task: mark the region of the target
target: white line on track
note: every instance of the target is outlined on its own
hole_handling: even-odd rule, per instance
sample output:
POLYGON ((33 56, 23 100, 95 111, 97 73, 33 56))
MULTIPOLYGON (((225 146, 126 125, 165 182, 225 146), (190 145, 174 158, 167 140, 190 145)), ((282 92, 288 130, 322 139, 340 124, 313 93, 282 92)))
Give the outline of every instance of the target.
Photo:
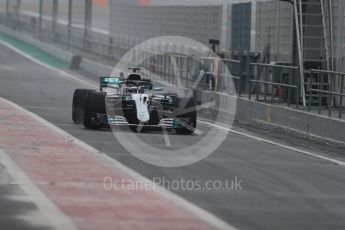
POLYGON ((191 203, 185 199, 164 188, 145 177, 139 173, 130 168, 116 160, 110 157, 104 153, 94 148, 86 143, 71 135, 49 122, 35 114, 4 98, 0 98, 0 99, 5 101, 17 109, 25 113, 47 127, 53 130, 64 137, 68 140, 78 145, 94 154, 94 156, 98 158, 105 163, 110 164, 121 170, 136 180, 141 181, 145 184, 147 184, 156 189, 154 191, 172 202, 183 209, 188 211, 193 214, 201 220, 209 224, 217 229, 224 230, 236 230, 237 228, 229 224, 203 209, 191 203))
POLYGON ((22 106, 27 109, 31 109, 46 110, 64 110, 62 111, 70 110, 70 108, 61 108, 45 107, 29 106, 22 106))
POLYGON ((12 66, 8 66, 0 65, 0 70, 3 71, 14 71, 15 69, 16 68, 12 66))
POLYGON ((249 134, 238 131, 222 126, 222 124, 216 124, 206 121, 202 120, 198 120, 198 122, 199 122, 206 125, 214 127, 239 135, 243 136, 263 142, 269 144, 273 145, 286 149, 294 151, 299 153, 327 161, 328 161, 341 166, 345 166, 345 162, 331 158, 327 157, 317 154, 304 150, 286 145, 276 142, 266 139, 249 134))
MULTIPOLYGON (((252 135, 226 128, 221 124, 216 124, 205 121, 203 121, 197 120, 200 122, 229 132, 243 136, 263 142, 269 144, 297 152, 313 157, 334 163, 341 166, 345 166, 345 162, 328 157, 327 157, 314 153, 286 145, 266 139, 262 138, 252 135)), ((63 76, 68 77, 67 79, 76 81, 80 83, 85 84, 97 90, 98 86, 91 82, 87 81, 81 77, 77 77, 71 74, 57 68, 48 65, 38 60, 37 60, 23 52, 19 50, 15 47, 0 40, 0 44, 4 44, 3 45, 8 47, 14 51, 18 53, 32 61, 49 69, 53 70, 60 73, 63 76)))
MULTIPOLYGON (((104 161, 109 162, 127 173, 136 179, 145 181, 148 183, 153 183, 152 181, 105 154, 99 151, 62 130, 37 115, 32 113, 9 101, 12 104, 21 110, 27 113, 39 121, 77 144, 101 157, 104 161)), ((157 185, 155 185, 157 192, 168 199, 174 201, 174 203, 188 210, 215 227, 219 229, 237 229, 210 213, 202 209, 179 196, 157 185)), ((282 144, 269 140, 252 135, 226 128, 219 124, 214 124, 209 122, 197 120, 201 123, 221 129, 236 134, 257 140, 269 144, 273 145, 320 159, 334 163, 338 165, 345 166, 345 162, 344 162, 303 150, 282 144)), ((44 67, 57 72, 64 77, 68 77, 67 79, 76 81, 96 89, 99 88, 94 84, 64 71, 48 65, 40 61, 35 59, 19 50, 13 46, 1 41, 0 43, 36 63, 44 67)))
MULTIPOLYGON (((87 150, 93 153, 97 157, 98 157, 106 163, 109 163, 123 171, 137 180, 143 181, 147 184, 151 185, 155 187, 155 191, 167 199, 171 201, 176 205, 188 211, 198 217, 202 221, 204 221, 217 229, 224 230, 237 230, 237 228, 222 220, 212 214, 192 203, 170 191, 169 191, 157 184, 155 184, 149 179, 137 172, 116 160, 103 153, 84 142, 69 134, 63 130, 52 124, 35 114, 4 98, 0 98, 0 100, 4 100, 13 106, 27 114, 46 126, 51 129, 63 136, 69 140, 72 141, 87 150)), ((17 48, 2 41, 0 41, 0 45, 1 44, 9 48, 27 58, 35 63, 54 71, 58 72, 62 76, 68 76, 70 80, 74 80, 87 85, 91 86, 93 88, 99 88, 93 84, 82 79, 76 77, 57 68, 48 65, 42 62, 37 60, 17 49, 17 48)))
POLYGON ((35 63, 40 65, 48 69, 55 71, 59 73, 61 77, 63 77, 69 80, 72 80, 84 84, 82 85, 86 85, 94 89, 98 89, 98 87, 94 84, 90 82, 79 78, 73 75, 62 70, 51 66, 36 59, 25 53, 13 46, 12 45, 0 40, 0 44, 1 44, 9 48, 19 54, 30 60, 35 63))
POLYGON ((37 206, 40 211, 47 219, 51 223, 54 228, 60 229, 73 230, 77 230, 77 228, 71 220, 63 214, 57 206, 42 192, 40 190, 25 174, 9 156, 5 152, 0 149, 0 162, 5 168, 5 169, 19 186, 33 203, 37 206))

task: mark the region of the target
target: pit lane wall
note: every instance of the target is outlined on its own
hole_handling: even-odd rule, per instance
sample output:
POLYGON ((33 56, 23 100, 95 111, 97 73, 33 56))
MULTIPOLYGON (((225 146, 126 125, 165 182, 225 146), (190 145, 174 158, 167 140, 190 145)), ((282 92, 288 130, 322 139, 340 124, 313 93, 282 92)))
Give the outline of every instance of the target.
MULTIPOLYGON (((345 120, 330 118, 326 116, 310 113, 292 108, 276 105, 272 105, 259 102, 245 98, 237 98, 237 106, 235 118, 235 122, 243 123, 270 130, 314 140, 320 142, 343 147, 345 146, 345 120)), ((196 94, 197 100, 204 102, 216 100, 216 104, 220 104, 223 101, 229 101, 228 97, 232 97, 230 96, 222 94, 217 94, 213 92, 197 91, 196 94)), ((210 108, 201 110, 201 116, 213 116, 218 113, 219 121, 227 121, 232 115, 230 111, 230 114, 228 108, 221 108, 219 109, 210 108)))
MULTIPOLYGON (((316 114, 309 113, 299 110, 282 106, 266 104, 244 98, 237 98, 233 96, 202 90, 196 90, 195 95, 198 101, 204 104, 208 102, 215 102, 216 106, 207 108, 202 108, 199 113, 199 117, 206 119, 214 117, 217 113, 219 122, 225 122, 232 121, 249 124, 258 127, 270 130, 273 130, 306 138, 339 146, 345 146, 345 120, 336 119, 316 114), (228 104, 222 102, 237 100, 236 111, 228 104)), ((0 25, 0 32, 14 37, 28 44, 41 49, 50 54, 64 61, 71 62, 73 53, 61 49, 50 44, 44 43, 28 35, 12 30, 0 25)), ((110 74, 112 71, 112 67, 108 66, 83 58, 80 65, 80 68, 97 76, 110 74)))
MULTIPOLYGON (((72 59, 77 55, 80 55, 67 50, 64 50, 58 47, 48 43, 43 42, 33 37, 26 33, 21 32, 16 30, 8 29, 10 28, 0 25, 0 33, 6 34, 35 47, 45 51, 45 52, 70 64, 72 63, 72 59)), ((94 74, 98 76, 107 75, 112 72, 112 67, 99 63, 90 60, 83 57, 78 64, 80 68, 86 71, 94 74)))

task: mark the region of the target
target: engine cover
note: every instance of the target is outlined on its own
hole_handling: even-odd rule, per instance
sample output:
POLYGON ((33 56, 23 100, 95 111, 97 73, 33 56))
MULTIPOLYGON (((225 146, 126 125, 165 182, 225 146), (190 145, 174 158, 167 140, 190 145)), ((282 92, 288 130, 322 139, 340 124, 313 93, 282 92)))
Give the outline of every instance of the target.
POLYGON ((137 113, 137 118, 139 121, 140 122, 145 123, 149 121, 150 119, 150 115, 148 109, 148 98, 149 98, 147 94, 132 94, 132 99, 135 101, 137 113))

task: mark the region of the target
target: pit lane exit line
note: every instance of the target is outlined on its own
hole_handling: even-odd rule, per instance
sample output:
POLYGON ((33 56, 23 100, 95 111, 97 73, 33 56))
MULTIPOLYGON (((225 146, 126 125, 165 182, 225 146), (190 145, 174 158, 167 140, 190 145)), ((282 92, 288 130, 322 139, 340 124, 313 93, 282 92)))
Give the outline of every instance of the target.
MULTIPOLYGON (((328 157, 327 157, 314 153, 286 145, 266 139, 252 135, 230 129, 219 123, 215 124, 206 121, 198 120, 199 122, 207 125, 212 126, 221 130, 225 130, 232 133, 243 136, 273 145, 286 149, 294 151, 306 155, 333 163, 341 166, 345 166, 345 162, 341 161, 328 157)), ((0 44, 1 44, 11 49, 15 52, 23 56, 37 64, 54 71, 60 73, 60 76, 66 79, 74 81, 86 85, 95 89, 99 89, 95 82, 90 82, 85 80, 82 76, 78 76, 78 77, 60 69, 54 67, 42 62, 23 52, 10 44, 0 40, 0 44)))

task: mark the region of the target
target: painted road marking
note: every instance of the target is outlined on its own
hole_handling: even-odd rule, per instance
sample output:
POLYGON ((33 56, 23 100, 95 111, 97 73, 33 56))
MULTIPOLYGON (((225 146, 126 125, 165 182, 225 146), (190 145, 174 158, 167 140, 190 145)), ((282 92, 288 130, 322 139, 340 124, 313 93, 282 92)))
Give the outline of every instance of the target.
POLYGON ((33 118, 56 133, 62 136, 66 139, 78 145, 91 153, 102 162, 106 164, 121 170, 131 177, 148 185, 155 188, 154 191, 164 198, 171 202, 177 206, 189 212, 194 215, 201 220, 217 229, 232 230, 237 229, 234 227, 210 213, 193 204, 181 197, 169 191, 140 174, 132 169, 110 157, 104 153, 96 149, 59 128, 40 117, 32 112, 28 111, 16 104, 1 97, 0 99, 6 102, 18 110, 24 112, 28 116, 33 118))
MULTIPOLYGON (((300 149, 269 140, 252 135, 230 129, 225 127, 229 125, 219 124, 215 124, 205 121, 198 120, 199 122, 230 132, 253 139, 283 148, 287 149, 320 159, 334 163, 338 165, 345 166, 345 162, 341 161, 328 157, 327 157, 314 153, 300 149)), ((15 47, 0 40, 0 44, 4 44, 3 45, 8 47, 19 54, 38 64, 42 66, 60 73, 63 76, 67 76, 67 79, 72 80, 72 79, 80 83, 85 84, 95 89, 98 89, 98 86, 94 83, 87 81, 81 76, 77 77, 60 69, 50 66, 40 61, 35 59, 27 54, 21 51, 15 47)))
POLYGON ((18 49, 23 51, 33 57, 37 59, 40 59, 41 61, 50 65, 54 65, 55 67, 68 69, 67 68, 69 67, 69 62, 58 58, 44 51, 44 50, 28 44, 28 43, 23 42, 12 36, 10 36, 4 33, 0 32, 0 40, 5 42, 18 48, 18 49))
MULTIPOLYGON (((214 215, 199 207, 191 203, 185 199, 167 190, 160 186, 155 184, 150 180, 132 169, 131 169, 119 162, 78 139, 40 117, 35 114, 28 111, 14 103, 3 98, 1 98, 20 110, 26 113, 48 127, 77 144, 85 149, 90 151, 98 157, 102 158, 106 162, 108 162, 124 171, 126 173, 136 179, 145 181, 146 183, 154 185, 156 189, 155 191, 164 197, 173 202, 180 207, 192 213, 206 222, 218 229, 231 230, 236 230, 236 228, 228 223, 220 219, 214 215)), ((1 44, 11 49, 15 52, 32 61, 33 62, 46 68, 60 73, 60 76, 65 78, 69 80, 73 80, 78 82, 89 86, 95 89, 98 89, 98 86, 83 79, 77 77, 60 69, 48 65, 36 59, 25 53, 13 46, 2 41, 0 41, 0 45, 1 44)))
POLYGON ((201 123, 223 130, 239 135, 247 137, 262 142, 272 145, 273 145, 296 152, 316 158, 331 162, 338 165, 343 166, 345 166, 345 162, 331 158, 316 154, 309 151, 307 151, 297 148, 286 145, 276 142, 263 138, 259 137, 249 134, 224 127, 224 125, 220 123, 219 124, 215 124, 207 121, 201 120, 197 120, 201 123))
POLYGON ((31 201, 37 206, 40 211, 47 219, 53 226, 59 229, 73 230, 77 230, 77 229, 73 222, 61 212, 59 208, 42 192, 40 190, 25 174, 9 156, 5 152, 0 149, 0 161, 3 166, 5 166, 5 169, 25 193, 31 201))
POLYGON ((27 109, 31 109, 46 110, 62 110, 66 111, 66 110, 70 111, 70 108, 61 108, 45 107, 29 106, 23 106, 23 108, 27 109))
POLYGON ((0 65, 0 70, 3 71, 12 71, 16 70, 16 68, 12 66, 10 66, 0 65))
POLYGON ((19 54, 33 62, 46 68, 57 72, 59 73, 61 77, 65 77, 64 78, 69 80, 73 80, 77 82, 81 83, 84 85, 86 85, 94 89, 98 89, 98 86, 97 86, 93 83, 81 79, 60 69, 56 68, 45 63, 36 59, 28 54, 7 43, 1 40, 0 39, 0 44, 1 44, 9 48, 15 52, 19 54))

